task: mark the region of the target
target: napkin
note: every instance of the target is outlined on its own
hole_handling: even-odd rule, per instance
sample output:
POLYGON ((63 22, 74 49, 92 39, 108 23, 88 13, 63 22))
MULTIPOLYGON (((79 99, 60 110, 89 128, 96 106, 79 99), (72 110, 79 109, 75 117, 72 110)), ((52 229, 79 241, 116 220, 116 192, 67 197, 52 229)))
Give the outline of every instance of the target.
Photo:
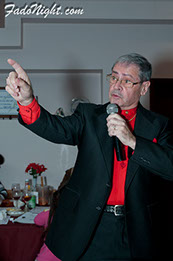
POLYGON ((7 215, 7 211, 4 209, 0 211, 0 224, 7 224, 9 220, 9 217, 7 215))

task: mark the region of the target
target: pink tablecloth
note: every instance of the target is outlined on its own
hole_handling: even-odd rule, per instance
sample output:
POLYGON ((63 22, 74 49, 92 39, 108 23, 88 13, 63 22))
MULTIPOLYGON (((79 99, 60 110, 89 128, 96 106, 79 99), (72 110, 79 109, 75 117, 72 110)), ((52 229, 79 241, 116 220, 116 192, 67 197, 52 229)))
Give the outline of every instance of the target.
POLYGON ((39 227, 33 224, 28 224, 12 223, 10 222, 6 225, 0 225, 0 261, 34 261, 36 256, 39 251, 39 250, 43 243, 43 227, 39 227))

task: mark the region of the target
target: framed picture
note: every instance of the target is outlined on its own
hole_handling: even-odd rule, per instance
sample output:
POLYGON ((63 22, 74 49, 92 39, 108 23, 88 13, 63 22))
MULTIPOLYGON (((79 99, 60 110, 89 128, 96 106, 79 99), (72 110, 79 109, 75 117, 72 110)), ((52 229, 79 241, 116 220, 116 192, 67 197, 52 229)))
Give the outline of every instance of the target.
POLYGON ((0 118, 17 118, 18 116, 18 107, 17 103, 8 93, 5 89, 4 87, 0 87, 0 118))
POLYGON ((4 10, 5 0, 1 0, 0 3, 0 28, 4 28, 5 13, 4 10))

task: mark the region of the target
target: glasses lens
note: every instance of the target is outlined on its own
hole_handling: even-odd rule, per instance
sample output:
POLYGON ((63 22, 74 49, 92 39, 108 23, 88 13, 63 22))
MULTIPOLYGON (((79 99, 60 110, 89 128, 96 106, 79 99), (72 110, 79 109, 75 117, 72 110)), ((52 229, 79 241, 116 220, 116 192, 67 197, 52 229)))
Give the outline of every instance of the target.
POLYGON ((130 81, 126 80, 122 80, 121 85, 126 88, 131 88, 133 85, 134 84, 130 81))
POLYGON ((107 75, 107 78, 106 76, 107 81, 110 81, 108 82, 113 84, 117 82, 117 78, 116 77, 111 75, 107 75))

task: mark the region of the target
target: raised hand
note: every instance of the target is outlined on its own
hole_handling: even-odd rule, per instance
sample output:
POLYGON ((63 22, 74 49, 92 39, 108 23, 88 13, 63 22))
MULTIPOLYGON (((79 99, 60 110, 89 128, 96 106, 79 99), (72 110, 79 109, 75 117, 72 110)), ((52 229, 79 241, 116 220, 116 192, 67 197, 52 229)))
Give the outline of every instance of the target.
POLYGON ((15 71, 9 73, 9 75, 7 79, 6 80, 6 91, 17 101, 22 105, 28 105, 32 102, 34 97, 33 94, 33 90, 31 86, 31 83, 28 76, 22 67, 15 61, 11 59, 7 59, 8 63, 13 67, 15 71))

